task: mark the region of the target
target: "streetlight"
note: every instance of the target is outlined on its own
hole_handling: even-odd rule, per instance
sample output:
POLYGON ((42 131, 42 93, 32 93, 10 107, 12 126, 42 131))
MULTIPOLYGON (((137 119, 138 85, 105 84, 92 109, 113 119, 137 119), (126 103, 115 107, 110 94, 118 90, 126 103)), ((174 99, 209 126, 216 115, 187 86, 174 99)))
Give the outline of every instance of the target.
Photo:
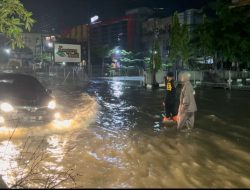
POLYGON ((91 17, 91 24, 94 24, 97 20, 98 22, 99 17, 100 16, 94 15, 96 16, 91 17))
POLYGON ((52 48, 53 47, 53 43, 52 42, 48 42, 47 46, 48 44, 48 47, 52 48))
POLYGON ((53 35, 49 35, 51 36, 46 36, 45 38, 47 46, 49 47, 51 55, 51 60, 52 68, 53 68, 55 60, 54 51, 54 46, 56 39, 57 38, 53 35))
POLYGON ((119 55, 120 54, 120 50, 116 50, 116 52, 115 53, 119 55))
POLYGON ((90 45, 90 26, 91 24, 95 24, 97 20, 98 21, 99 20, 99 16, 96 15, 90 18, 90 22, 88 30, 88 71, 90 76, 91 70, 91 60, 90 45))
POLYGON ((8 48, 4 50, 8 55, 11 53, 11 49, 8 48))

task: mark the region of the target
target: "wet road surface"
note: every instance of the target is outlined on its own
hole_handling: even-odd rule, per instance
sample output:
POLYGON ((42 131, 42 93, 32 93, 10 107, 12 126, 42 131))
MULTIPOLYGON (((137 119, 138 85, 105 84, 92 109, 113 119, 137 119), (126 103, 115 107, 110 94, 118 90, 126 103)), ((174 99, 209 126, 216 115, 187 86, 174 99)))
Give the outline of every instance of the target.
POLYGON ((12 128, 1 128, 0 143, 0 158, 1 174, 9 186, 16 183, 31 187, 52 187, 58 183, 58 187, 133 187, 138 188, 169 187, 250 187, 250 120, 248 108, 250 107, 249 92, 243 91, 227 91, 219 89, 196 89, 196 96, 198 111, 196 118, 194 130, 178 132, 175 128, 165 128, 161 123, 163 108, 162 104, 163 96, 163 90, 154 91, 142 88, 139 81, 126 81, 94 79, 88 83, 75 86, 71 85, 61 86, 53 85, 53 93, 56 97, 64 118, 59 122, 53 122, 43 126, 30 127, 20 126, 16 129, 12 128), (26 176, 26 182, 19 181, 26 176), (71 174, 73 180, 68 179, 71 174))

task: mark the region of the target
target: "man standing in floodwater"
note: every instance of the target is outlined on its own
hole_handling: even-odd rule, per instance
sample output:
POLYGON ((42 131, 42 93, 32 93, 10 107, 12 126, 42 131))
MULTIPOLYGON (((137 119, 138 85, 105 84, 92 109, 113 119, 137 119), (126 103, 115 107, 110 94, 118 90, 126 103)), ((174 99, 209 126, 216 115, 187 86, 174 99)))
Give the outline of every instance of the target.
POLYGON ((170 120, 177 121, 176 101, 176 88, 174 84, 174 78, 173 80, 174 75, 173 72, 168 72, 166 77, 164 78, 165 80, 165 95, 163 104, 165 107, 165 117, 163 118, 163 122, 170 121, 170 120))
POLYGON ((184 127, 191 128, 193 128, 194 124, 194 117, 195 113, 197 110, 197 108, 194 96, 194 92, 192 84, 190 82, 190 74, 186 72, 185 72, 180 75, 181 83, 182 81, 183 85, 180 97, 180 103, 178 111, 178 117, 177 124, 178 124, 177 128, 180 129, 184 127))

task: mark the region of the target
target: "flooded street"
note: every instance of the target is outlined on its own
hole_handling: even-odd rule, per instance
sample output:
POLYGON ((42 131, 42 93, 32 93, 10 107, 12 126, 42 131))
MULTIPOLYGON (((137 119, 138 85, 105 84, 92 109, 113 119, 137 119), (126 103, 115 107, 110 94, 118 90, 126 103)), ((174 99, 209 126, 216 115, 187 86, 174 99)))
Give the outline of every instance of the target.
POLYGON ((70 85, 63 86, 53 85, 53 93, 56 98, 63 117, 62 121, 54 122, 41 126, 28 127, 22 126, 15 128, 0 128, 0 173, 9 186, 17 184, 30 187, 62 187, 103 188, 126 187, 143 188, 184 187, 188 188, 197 187, 250 187, 250 120, 248 107, 250 107, 249 92, 245 91, 227 91, 220 89, 196 89, 196 98, 198 109, 196 116, 195 129, 188 132, 177 132, 175 128, 165 128, 161 123, 163 108, 162 104, 164 90, 154 91, 140 87, 140 81, 132 81, 93 79, 88 83, 76 86, 70 85))

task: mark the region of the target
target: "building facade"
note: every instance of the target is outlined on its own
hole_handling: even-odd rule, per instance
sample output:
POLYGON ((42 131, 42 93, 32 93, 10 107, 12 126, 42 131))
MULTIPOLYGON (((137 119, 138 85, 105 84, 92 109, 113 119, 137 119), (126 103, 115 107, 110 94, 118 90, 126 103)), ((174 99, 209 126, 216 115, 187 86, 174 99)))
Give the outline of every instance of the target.
POLYGON ((40 33, 22 33, 22 37, 24 41, 24 46, 32 50, 34 56, 38 51, 40 51, 41 42, 42 36, 40 33))
POLYGON ((133 23, 132 18, 128 16, 124 16, 124 17, 114 19, 106 21, 102 21, 95 24, 90 25, 90 40, 91 48, 93 49, 99 46, 107 45, 110 47, 114 47, 119 45, 126 49, 128 48, 129 49, 130 48, 133 37, 131 34, 133 29, 133 23))
POLYGON ((196 26, 200 24, 202 24, 203 20, 203 13, 201 9, 189 9, 185 11, 178 14, 179 20, 180 23, 182 24, 186 24, 188 27, 190 38, 192 38, 193 31, 195 27, 196 26))
POLYGON ((93 48, 104 45, 107 45, 112 48, 112 47, 119 46, 123 49, 131 51, 139 51, 141 47, 141 40, 142 30, 141 26, 143 21, 152 13, 151 9, 142 7, 140 8, 134 9, 126 11, 126 13, 123 17, 99 22, 95 24, 90 25, 90 37, 91 47, 93 48))
POLYGON ((65 30, 62 35, 63 38, 72 39, 78 42, 79 43, 83 43, 88 41, 88 35, 89 25, 85 24, 81 25, 79 25, 75 27, 65 30))
MULTIPOLYGON (((146 51, 150 51, 152 49, 152 45, 154 37, 154 33, 156 29, 157 29, 159 33, 158 37, 159 39, 162 62, 162 63, 166 63, 167 58, 169 53, 169 39, 170 35, 169 34, 171 23, 172 17, 170 16, 171 17, 157 18, 151 18, 142 23, 142 32, 143 30, 142 36, 143 50, 146 54, 146 51)), ((188 27, 189 33, 191 38, 195 26, 202 23, 203 14, 201 9, 190 9, 183 12, 178 13, 179 20, 180 24, 186 24, 188 27)))
POLYGON ((169 32, 171 21, 171 17, 167 17, 163 18, 151 18, 146 21, 142 24, 142 31, 143 31, 141 40, 142 40, 143 47, 142 50, 145 54, 150 53, 152 46, 156 28, 158 31, 158 35, 160 48, 161 56, 163 63, 166 61, 166 58, 168 54, 169 48, 168 46, 169 42, 169 32))

